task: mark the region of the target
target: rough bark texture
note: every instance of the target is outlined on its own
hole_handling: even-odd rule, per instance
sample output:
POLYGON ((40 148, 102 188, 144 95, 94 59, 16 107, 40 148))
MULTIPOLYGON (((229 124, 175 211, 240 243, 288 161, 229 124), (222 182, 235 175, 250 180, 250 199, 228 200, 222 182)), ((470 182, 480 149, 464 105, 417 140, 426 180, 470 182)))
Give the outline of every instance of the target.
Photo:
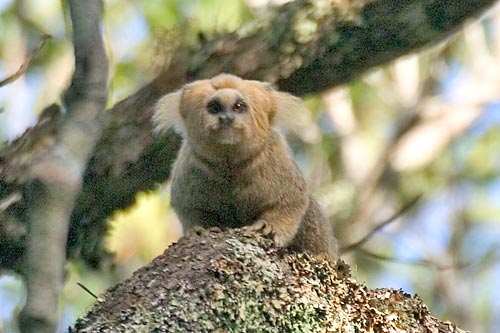
MULTIPOLYGON (((444 39, 456 31, 470 18, 476 17, 497 1, 491 0, 457 1, 453 0, 396 0, 362 1, 298 0, 280 8, 266 20, 258 21, 239 32, 215 37, 198 45, 183 47, 176 51, 170 65, 152 82, 101 116, 103 132, 83 179, 83 188, 72 214, 67 254, 72 258, 80 257, 93 266, 102 263, 103 253, 102 242, 107 218, 113 210, 125 207, 133 202, 136 192, 149 189, 168 178, 171 164, 179 146, 179 138, 170 133, 166 138, 151 138, 150 130, 151 107, 160 96, 178 87, 189 80, 212 76, 221 72, 230 72, 242 77, 269 81, 286 90, 298 95, 320 91, 348 81, 368 69, 444 39)), ((33 159, 43 152, 51 141, 61 118, 56 107, 50 107, 39 124, 0 153, 0 267, 20 271, 22 257, 25 251, 27 194, 26 178, 30 173, 33 159)))
POLYGON ((73 333, 108 332, 313 332, 464 332, 452 324, 442 322, 431 316, 428 309, 417 295, 412 297, 400 290, 384 289, 372 290, 350 278, 346 265, 339 262, 334 268, 329 262, 303 254, 292 254, 274 247, 269 239, 240 230, 221 231, 217 230, 199 230, 183 238, 147 266, 140 269, 129 279, 100 296, 94 307, 69 330, 73 333))

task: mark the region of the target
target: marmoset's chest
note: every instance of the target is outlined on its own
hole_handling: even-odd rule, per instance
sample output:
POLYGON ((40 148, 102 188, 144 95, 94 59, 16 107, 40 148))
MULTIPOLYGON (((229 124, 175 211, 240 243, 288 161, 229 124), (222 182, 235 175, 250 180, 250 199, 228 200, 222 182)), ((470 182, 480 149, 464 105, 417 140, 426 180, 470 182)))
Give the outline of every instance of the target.
POLYGON ((246 225, 254 222, 255 220, 269 204, 269 197, 258 188, 258 174, 249 175, 247 170, 238 170, 229 168, 213 170, 191 164, 185 166, 182 174, 174 172, 172 187, 172 206, 177 210, 196 210, 202 212, 207 216, 213 216, 217 224, 223 223, 229 227, 246 225))

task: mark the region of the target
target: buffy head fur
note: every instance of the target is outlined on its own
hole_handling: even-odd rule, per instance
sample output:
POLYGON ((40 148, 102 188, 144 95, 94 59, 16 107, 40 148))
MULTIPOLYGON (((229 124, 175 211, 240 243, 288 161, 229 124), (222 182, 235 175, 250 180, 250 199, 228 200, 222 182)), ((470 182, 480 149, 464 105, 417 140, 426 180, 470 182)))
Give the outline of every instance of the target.
POLYGON ((246 80, 227 74, 221 74, 211 79, 196 81, 187 85, 178 91, 171 93, 161 98, 157 105, 153 120, 156 132, 162 132, 171 128, 177 129, 188 143, 202 151, 209 152, 212 157, 216 157, 217 153, 238 152, 243 155, 250 154, 260 149, 270 133, 276 113, 287 112, 292 113, 298 110, 306 112, 300 99, 287 93, 276 91, 268 84, 260 81, 246 80))

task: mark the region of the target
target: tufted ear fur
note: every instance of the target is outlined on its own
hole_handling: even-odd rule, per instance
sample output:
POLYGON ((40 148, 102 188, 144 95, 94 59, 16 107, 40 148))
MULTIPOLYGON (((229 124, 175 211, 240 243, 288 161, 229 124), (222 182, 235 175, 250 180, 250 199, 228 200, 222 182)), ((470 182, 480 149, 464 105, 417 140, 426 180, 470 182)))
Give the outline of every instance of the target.
POLYGON ((301 111, 307 112, 307 108, 304 105, 301 99, 297 97, 287 93, 278 91, 273 92, 277 108, 277 113, 288 112, 303 112, 301 111))
POLYGON ((184 132, 182 124, 182 120, 180 114, 180 105, 182 93, 182 89, 163 96, 156 104, 154 108, 152 119, 153 125, 153 132, 156 134, 162 134, 170 129, 174 129, 177 133, 183 134, 184 132))
POLYGON ((273 91, 273 93, 276 105, 276 113, 274 117, 274 123, 279 126, 283 126, 286 128, 290 129, 294 132, 299 133, 307 126, 311 123, 311 114, 300 98, 284 92, 277 91, 273 91))

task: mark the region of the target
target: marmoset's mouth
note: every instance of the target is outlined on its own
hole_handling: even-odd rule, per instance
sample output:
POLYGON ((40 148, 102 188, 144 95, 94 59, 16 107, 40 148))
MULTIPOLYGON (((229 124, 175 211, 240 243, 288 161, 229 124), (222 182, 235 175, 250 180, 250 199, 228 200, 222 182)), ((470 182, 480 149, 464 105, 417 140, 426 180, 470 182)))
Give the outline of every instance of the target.
POLYGON ((222 144, 229 145, 233 145, 237 144, 240 140, 240 130, 231 125, 219 125, 221 126, 217 126, 217 128, 212 131, 212 137, 217 143, 222 144))

